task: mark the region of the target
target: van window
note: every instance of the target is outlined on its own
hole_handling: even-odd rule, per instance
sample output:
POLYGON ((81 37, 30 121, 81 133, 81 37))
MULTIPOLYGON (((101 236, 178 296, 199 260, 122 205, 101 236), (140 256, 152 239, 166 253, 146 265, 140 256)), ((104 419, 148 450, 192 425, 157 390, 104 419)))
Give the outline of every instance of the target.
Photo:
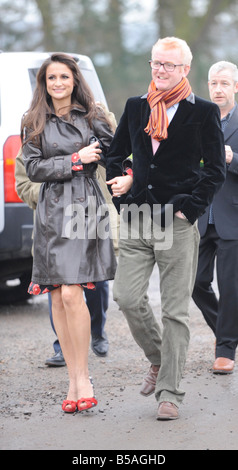
POLYGON ((36 76, 39 69, 37 68, 31 68, 33 69, 28 69, 29 76, 31 85, 32 91, 33 92, 36 86, 36 76))

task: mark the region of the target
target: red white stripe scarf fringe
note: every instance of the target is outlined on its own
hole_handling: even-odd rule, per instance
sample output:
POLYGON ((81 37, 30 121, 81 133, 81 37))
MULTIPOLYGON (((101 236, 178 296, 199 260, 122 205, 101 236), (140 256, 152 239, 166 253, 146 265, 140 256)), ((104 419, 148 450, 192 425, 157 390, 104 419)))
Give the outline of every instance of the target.
POLYGON ((147 100, 150 106, 151 110, 150 118, 146 127, 144 130, 154 139, 160 141, 166 139, 168 136, 167 127, 168 129, 168 119, 166 109, 172 106, 182 100, 186 98, 190 95, 192 91, 191 87, 187 78, 183 78, 180 83, 171 89, 166 91, 158 91, 153 80, 151 82, 149 86, 148 91, 147 100))

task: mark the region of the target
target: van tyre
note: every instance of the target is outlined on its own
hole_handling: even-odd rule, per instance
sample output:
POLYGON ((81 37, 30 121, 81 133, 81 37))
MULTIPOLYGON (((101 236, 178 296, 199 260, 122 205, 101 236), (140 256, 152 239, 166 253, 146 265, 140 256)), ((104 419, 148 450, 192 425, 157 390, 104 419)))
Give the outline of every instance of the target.
POLYGON ((31 271, 28 271, 19 276, 18 280, 19 280, 17 285, 9 285, 9 281, 1 281, 0 284, 0 304, 2 305, 6 305, 11 304, 22 301, 25 301, 30 298, 30 293, 29 295, 27 291, 31 280, 31 271))

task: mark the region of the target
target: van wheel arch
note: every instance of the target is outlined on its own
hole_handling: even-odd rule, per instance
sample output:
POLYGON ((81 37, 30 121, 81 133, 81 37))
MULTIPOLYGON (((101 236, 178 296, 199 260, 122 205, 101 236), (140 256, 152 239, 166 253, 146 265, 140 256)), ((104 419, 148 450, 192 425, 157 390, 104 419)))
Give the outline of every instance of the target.
POLYGON ((27 290, 31 280, 31 270, 23 273, 17 278, 18 282, 16 285, 12 284, 7 281, 0 280, 0 305, 6 305, 11 304, 22 301, 25 301, 30 298, 30 294, 28 294, 27 290))

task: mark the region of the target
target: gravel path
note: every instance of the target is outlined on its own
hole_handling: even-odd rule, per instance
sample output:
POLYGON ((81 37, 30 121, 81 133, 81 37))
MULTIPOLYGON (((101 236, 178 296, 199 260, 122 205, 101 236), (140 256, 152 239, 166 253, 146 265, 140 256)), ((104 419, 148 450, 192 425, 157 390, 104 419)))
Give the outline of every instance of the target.
MULTIPOLYGON (((125 320, 110 294, 110 300, 107 323, 107 329, 110 345, 109 355, 105 358, 98 358, 90 351, 90 372, 93 377, 96 393, 99 403, 95 409, 81 414, 67 415, 61 411, 61 403, 64 398, 68 380, 66 368, 49 368, 43 363, 53 352, 52 344, 55 339, 49 322, 47 297, 33 298, 25 304, 5 307, 0 307, 0 377, 1 383, 0 448, 4 450, 91 450, 155 450, 159 451, 176 450, 232 450, 237 449, 238 421, 237 405, 238 401, 238 376, 236 368, 233 374, 226 376, 212 374, 211 369, 214 358, 214 338, 195 305, 191 301, 190 314, 191 339, 185 371, 181 385, 186 392, 185 400, 180 409, 180 420, 161 422, 156 420, 157 405, 154 396, 145 399, 138 393, 143 376, 148 368, 148 364, 138 346, 134 343, 125 320)), ((157 286, 158 274, 155 269, 151 280, 150 297, 156 315, 160 318, 160 300, 157 286)))

